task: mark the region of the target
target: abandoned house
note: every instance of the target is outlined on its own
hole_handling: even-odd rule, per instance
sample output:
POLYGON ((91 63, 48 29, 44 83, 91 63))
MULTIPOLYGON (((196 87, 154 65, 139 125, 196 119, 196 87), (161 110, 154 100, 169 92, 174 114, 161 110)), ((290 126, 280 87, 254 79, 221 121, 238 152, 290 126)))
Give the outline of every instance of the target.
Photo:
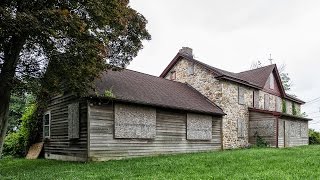
POLYGON ((282 85, 279 73, 276 64, 238 73, 229 72, 213 67, 194 59, 191 48, 182 48, 158 78, 154 76, 130 70, 112 71, 105 73, 95 81, 95 91, 84 97, 78 97, 72 94, 65 94, 54 97, 48 105, 47 111, 44 113, 43 130, 45 158, 52 159, 84 161, 97 161, 171 153, 177 153, 206 151, 244 147, 257 142, 257 137, 273 147, 290 147, 308 144, 308 123, 311 119, 305 118, 300 115, 301 105, 305 103, 297 98, 286 94, 282 85))

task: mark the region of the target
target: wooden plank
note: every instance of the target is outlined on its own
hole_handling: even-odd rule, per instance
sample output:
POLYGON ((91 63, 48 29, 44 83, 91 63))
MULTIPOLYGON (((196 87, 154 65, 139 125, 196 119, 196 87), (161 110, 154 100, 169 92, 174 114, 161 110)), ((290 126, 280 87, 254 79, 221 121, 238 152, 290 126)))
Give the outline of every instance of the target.
POLYGON ((109 111, 114 107, 111 105, 105 105, 103 106, 90 106, 89 118, 90 120, 88 127, 88 131, 90 132, 89 139, 89 158, 95 160, 105 160, 129 157, 144 156, 158 154, 175 153, 192 152, 207 151, 221 149, 221 132, 221 119, 214 118, 212 125, 212 140, 202 141, 191 141, 186 139, 186 113, 162 110, 157 110, 156 119, 156 135, 154 139, 114 139, 114 115, 109 111))

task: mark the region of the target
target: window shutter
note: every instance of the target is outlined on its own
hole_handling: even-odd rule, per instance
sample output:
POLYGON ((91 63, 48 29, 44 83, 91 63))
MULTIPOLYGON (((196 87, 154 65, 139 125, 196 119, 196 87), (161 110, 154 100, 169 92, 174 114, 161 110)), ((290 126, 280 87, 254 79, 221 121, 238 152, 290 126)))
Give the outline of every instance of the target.
POLYGON ((73 103, 68 105, 68 133, 69 139, 75 139, 79 138, 79 103, 73 103))
POLYGON ((253 91, 254 95, 253 99, 254 98, 253 102, 254 100, 254 108, 259 108, 259 91, 254 91, 254 93, 253 91))
POLYGON ((264 97, 264 102, 265 110, 269 110, 270 103, 270 99, 268 94, 265 94, 264 97))
POLYGON ((238 87, 238 103, 242 105, 245 104, 244 99, 244 88, 240 87, 238 87))

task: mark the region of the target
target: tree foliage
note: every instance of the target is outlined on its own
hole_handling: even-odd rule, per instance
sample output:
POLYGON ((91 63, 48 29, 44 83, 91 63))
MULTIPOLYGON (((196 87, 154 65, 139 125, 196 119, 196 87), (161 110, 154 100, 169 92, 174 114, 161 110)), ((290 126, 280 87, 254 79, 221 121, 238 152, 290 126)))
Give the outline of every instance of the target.
POLYGON ((320 132, 316 131, 313 129, 309 129, 309 144, 320 144, 320 132))
POLYGON ((143 46, 141 41, 150 39, 150 35, 146 29, 147 20, 139 13, 129 6, 129 0, 8 0, 0 0, 0 102, 0 155, 7 125, 8 117, 10 96, 13 89, 24 89, 31 90, 38 96, 38 100, 43 101, 47 100, 51 94, 58 93, 64 90, 80 93, 81 94, 86 92, 95 78, 104 70, 114 67, 125 67, 137 54, 143 46))

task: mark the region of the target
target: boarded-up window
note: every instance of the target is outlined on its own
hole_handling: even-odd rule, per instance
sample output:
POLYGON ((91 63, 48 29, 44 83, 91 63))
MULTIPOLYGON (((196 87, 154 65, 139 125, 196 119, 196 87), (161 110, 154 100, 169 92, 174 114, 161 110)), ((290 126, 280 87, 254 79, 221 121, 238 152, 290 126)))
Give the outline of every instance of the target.
POLYGON ((274 83, 275 79, 274 81, 274 75, 271 73, 269 80, 270 82, 270 89, 274 89, 275 85, 274 83))
POLYGON ((303 122, 302 124, 301 122, 301 137, 306 137, 307 139, 308 135, 308 123, 307 122, 303 122))
POLYGON ((190 140, 211 140, 212 138, 212 117, 207 115, 203 115, 187 113, 187 139, 190 140))
POLYGON ((259 91, 257 90, 255 91, 253 91, 253 104, 254 108, 259 108, 259 91))
POLYGON ((79 103, 73 103, 68 105, 68 135, 69 139, 75 139, 79 138, 79 107, 79 103))
POLYGON ((50 112, 46 112, 44 116, 43 117, 43 137, 46 138, 50 138, 50 132, 51 118, 51 114, 50 112))
POLYGON ((245 89, 244 88, 239 86, 238 89, 238 102, 240 105, 244 105, 245 104, 244 95, 245 89))
POLYGON ((269 110, 270 106, 270 99, 268 94, 265 94, 264 97, 264 108, 265 110, 269 110))
POLYGON ((192 62, 188 63, 188 75, 193 75, 194 73, 194 63, 190 63, 192 62))
POLYGON ((145 107, 132 105, 116 104, 115 107, 115 138, 139 139, 150 139, 155 138, 156 134, 156 109, 148 107, 145 107))
POLYGON ((237 127, 238 125, 237 131, 238 129, 238 137, 241 138, 245 137, 245 124, 243 120, 239 120, 238 118, 237 127))
POLYGON ((281 112, 282 110, 282 106, 281 108, 282 101, 280 97, 276 97, 276 110, 277 112, 281 112))

